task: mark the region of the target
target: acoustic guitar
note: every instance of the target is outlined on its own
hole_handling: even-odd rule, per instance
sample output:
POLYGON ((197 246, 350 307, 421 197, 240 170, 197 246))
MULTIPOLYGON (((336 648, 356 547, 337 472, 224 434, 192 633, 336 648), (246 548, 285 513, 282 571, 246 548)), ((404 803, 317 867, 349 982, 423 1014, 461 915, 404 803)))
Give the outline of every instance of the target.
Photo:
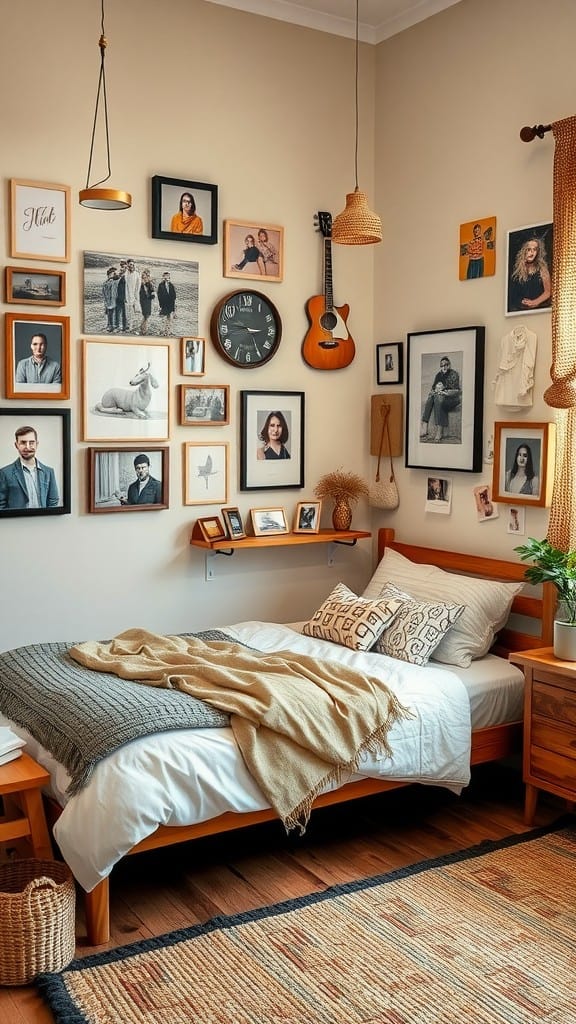
POLYGON ((315 216, 316 227, 323 234, 324 294, 311 297, 305 305, 310 325, 302 345, 302 354, 306 363, 315 369, 326 370, 334 370, 348 366, 355 358, 355 344, 347 328, 348 304, 336 308, 333 303, 331 234, 332 230, 332 215, 327 212, 319 212, 315 216))

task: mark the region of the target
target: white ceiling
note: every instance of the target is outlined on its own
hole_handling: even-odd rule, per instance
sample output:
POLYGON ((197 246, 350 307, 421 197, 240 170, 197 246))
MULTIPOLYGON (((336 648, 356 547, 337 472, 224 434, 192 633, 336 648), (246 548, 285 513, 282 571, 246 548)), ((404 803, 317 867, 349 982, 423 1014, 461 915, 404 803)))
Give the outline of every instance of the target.
MULTIPOLYGON (((207 0, 213 3, 338 35, 355 38, 356 0, 207 0)), ((359 0, 359 37, 363 42, 378 43, 427 18, 461 1, 459 0, 359 0)))

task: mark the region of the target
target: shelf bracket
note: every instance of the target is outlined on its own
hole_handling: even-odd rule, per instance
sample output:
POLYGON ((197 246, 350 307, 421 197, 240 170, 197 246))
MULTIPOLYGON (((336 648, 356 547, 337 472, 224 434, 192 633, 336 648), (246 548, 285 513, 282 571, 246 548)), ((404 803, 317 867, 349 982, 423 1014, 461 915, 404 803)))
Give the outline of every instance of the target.
POLYGON ((344 546, 348 546, 352 547, 357 545, 357 538, 352 539, 347 541, 343 540, 335 540, 331 542, 334 544, 338 544, 344 546))

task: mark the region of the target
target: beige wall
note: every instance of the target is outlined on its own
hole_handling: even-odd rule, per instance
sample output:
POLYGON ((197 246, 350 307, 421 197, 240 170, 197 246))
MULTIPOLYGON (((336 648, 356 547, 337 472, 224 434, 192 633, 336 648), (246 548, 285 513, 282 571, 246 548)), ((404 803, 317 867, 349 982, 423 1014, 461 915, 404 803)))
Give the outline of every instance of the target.
MULTIPOLYGON (((121 214, 87 211, 76 205, 75 194, 84 184, 98 69, 99 4, 62 0, 50 16, 41 0, 29 0, 25 9, 12 5, 4 14, 0 48, 2 176, 6 200, 10 177, 66 183, 72 186, 72 261, 66 265, 72 356, 72 516, 4 519, 0 525, 0 552, 3 576, 0 648, 36 641, 110 635, 135 624, 163 632, 200 628, 246 618, 297 619, 308 616, 339 578, 360 589, 370 573, 370 545, 336 549, 336 566, 328 567, 328 548, 274 549, 216 558, 216 579, 204 583, 204 557, 188 543, 193 520, 215 508, 182 506, 182 443, 199 437, 197 429, 178 427, 174 403, 170 443, 170 509, 160 512, 89 516, 86 501, 86 454, 80 426, 82 252, 88 249, 172 259, 193 258, 200 263, 200 333, 207 336, 211 308, 237 282, 222 277, 222 246, 189 246, 150 238, 150 178, 154 174, 218 183, 222 219, 261 220, 285 225, 285 280, 266 289, 282 313, 284 332, 279 354, 266 367, 253 371, 234 370, 209 349, 205 382, 230 384, 232 421, 209 437, 231 441, 231 503, 242 509, 282 504, 290 517, 298 500, 310 495, 321 472, 341 467, 368 474, 367 435, 369 395, 375 393, 374 344, 405 339, 406 332, 478 323, 486 325, 486 427, 505 417, 491 404, 489 382, 494 377, 498 340, 514 321, 503 316, 503 274, 506 230, 551 217, 552 139, 523 145, 517 135, 522 125, 571 115, 569 82, 576 14, 572 0, 550 0, 545 14, 535 0, 468 0, 361 55, 360 181, 384 220, 384 244, 376 249, 334 248, 334 299, 351 307, 349 323, 358 351, 349 369, 331 373, 311 370, 301 359, 306 299, 321 290, 321 243, 312 226, 317 209, 339 210, 353 183, 353 42, 194 0, 169 0, 161 9, 149 0, 107 4, 107 73, 112 137, 113 185, 132 191, 133 209, 121 214), (303 491, 238 491, 239 391, 246 388, 301 390, 306 394, 306 485, 303 491), (491 213, 498 217, 497 274, 478 282, 457 281, 458 224, 491 213)), ((425 515, 422 487, 426 472, 399 468, 402 503, 397 515, 356 510, 355 526, 395 524, 407 538, 509 556, 513 545, 504 520, 477 525, 469 490, 490 474, 455 474, 452 517, 425 515)), ((550 350, 550 316, 528 318, 539 337, 538 394, 545 386, 550 350)), ((547 514, 530 509, 526 532, 544 535, 547 514)), ((10 264, 8 209, 3 201, 0 216, 5 262, 10 264)), ((3 438, 1 464, 12 460, 11 437, 3 438)), ((539 399, 530 418, 552 419, 539 399)), ((180 378, 174 342, 172 394, 180 378)), ((34 406, 0 399, 0 407, 34 406)))

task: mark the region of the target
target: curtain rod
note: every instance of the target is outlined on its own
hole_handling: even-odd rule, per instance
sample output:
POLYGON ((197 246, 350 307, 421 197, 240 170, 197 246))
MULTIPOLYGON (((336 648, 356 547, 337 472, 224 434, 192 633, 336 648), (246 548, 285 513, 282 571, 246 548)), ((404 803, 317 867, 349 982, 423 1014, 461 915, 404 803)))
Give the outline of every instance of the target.
POLYGON ((546 125, 539 124, 531 127, 525 125, 520 131, 520 137, 523 142, 531 142, 537 135, 541 140, 544 136, 544 134, 552 130, 552 124, 546 125))

